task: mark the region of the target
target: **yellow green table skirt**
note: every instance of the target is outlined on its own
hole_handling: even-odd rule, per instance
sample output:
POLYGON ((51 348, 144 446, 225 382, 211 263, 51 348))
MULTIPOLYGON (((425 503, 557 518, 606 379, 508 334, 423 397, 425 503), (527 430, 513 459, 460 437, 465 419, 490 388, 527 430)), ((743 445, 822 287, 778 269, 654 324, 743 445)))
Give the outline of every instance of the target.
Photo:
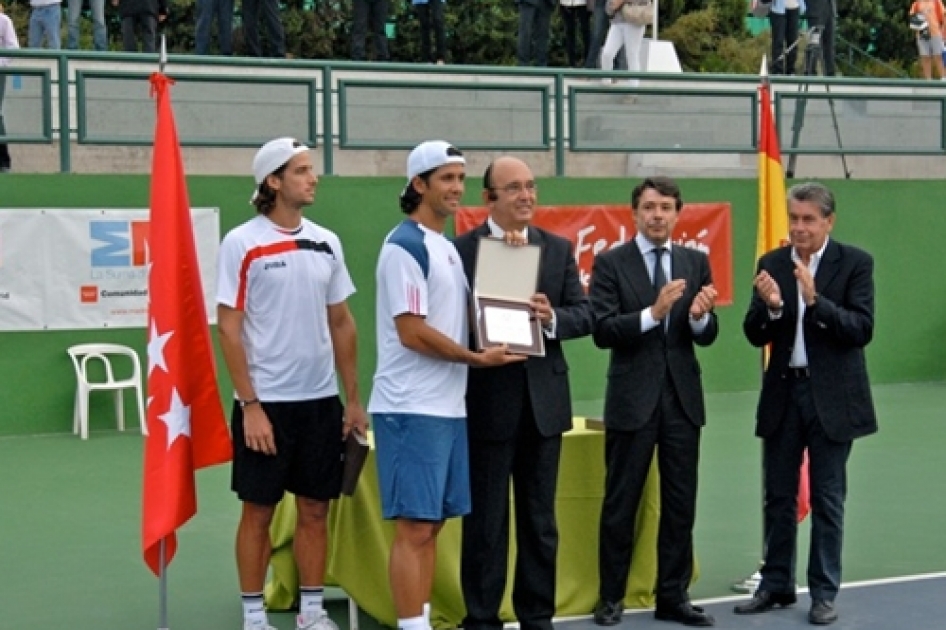
MULTIPOLYGON (((556 617, 590 614, 597 599, 598 583, 597 561, 599 520, 604 488, 604 432, 586 429, 584 420, 576 418, 576 428, 564 436, 556 501, 556 509, 560 538, 557 574, 556 617)), ((383 624, 396 627, 396 618, 388 581, 387 561, 394 532, 393 523, 383 520, 381 514, 375 455, 371 450, 354 496, 344 497, 333 503, 330 513, 328 583, 341 587, 364 611, 383 624)), ((625 602, 626 607, 651 607, 654 603, 659 504, 656 464, 652 464, 638 516, 632 563, 625 602)), ((435 579, 431 601, 433 627, 454 628, 462 621, 465 612, 460 583, 461 522, 458 518, 448 521, 439 536, 435 579)), ((288 495, 278 506, 271 530, 272 545, 271 574, 265 593, 267 605, 272 611, 289 609, 297 597, 298 579, 292 554, 292 540, 296 517, 295 501, 288 495)), ((512 574, 511 570, 500 616, 505 621, 515 620, 511 602, 512 574)), ((515 553, 514 537, 510 539, 510 554, 515 553)))

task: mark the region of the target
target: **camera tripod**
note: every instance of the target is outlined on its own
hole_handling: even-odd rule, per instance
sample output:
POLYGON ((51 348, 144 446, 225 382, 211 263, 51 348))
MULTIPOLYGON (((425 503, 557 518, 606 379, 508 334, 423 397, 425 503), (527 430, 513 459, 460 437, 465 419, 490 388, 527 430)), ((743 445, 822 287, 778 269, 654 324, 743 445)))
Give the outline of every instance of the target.
MULTIPOLYGON (((822 75, 824 68, 824 52, 821 41, 823 26, 814 26, 809 29, 804 61, 806 76, 815 76, 820 68, 822 75)), ((828 94, 827 101, 829 108, 845 179, 850 179, 852 173, 848 168, 834 102, 830 95, 830 86, 826 84, 825 89, 828 94)), ((799 97, 797 101, 793 120, 791 149, 797 149, 804 121, 808 97, 799 97)), ((793 178, 798 153, 792 152, 789 157, 786 173, 787 178, 793 178)), ((808 82, 799 85, 799 93, 807 94, 810 86, 808 82)), ((782 54, 784 58, 793 47, 798 45, 798 40, 782 54)))

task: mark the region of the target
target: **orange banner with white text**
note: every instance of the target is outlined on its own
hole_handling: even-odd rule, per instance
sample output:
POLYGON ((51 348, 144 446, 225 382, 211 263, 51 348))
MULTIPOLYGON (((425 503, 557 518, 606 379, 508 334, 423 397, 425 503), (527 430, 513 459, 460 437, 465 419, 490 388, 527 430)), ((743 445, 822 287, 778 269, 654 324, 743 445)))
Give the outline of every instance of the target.
MULTIPOLYGON (((582 284, 587 290, 595 255, 617 246, 633 238, 636 232, 633 216, 627 205, 588 205, 584 206, 536 206, 533 224, 568 239, 572 242, 582 284)), ((689 247, 705 252, 709 256, 714 282, 718 292, 717 305, 731 305, 733 300, 731 220, 731 207, 729 203, 685 203, 674 228, 673 245, 689 247)), ((456 235, 461 234, 483 223, 489 213, 485 207, 462 207, 455 217, 456 235)))

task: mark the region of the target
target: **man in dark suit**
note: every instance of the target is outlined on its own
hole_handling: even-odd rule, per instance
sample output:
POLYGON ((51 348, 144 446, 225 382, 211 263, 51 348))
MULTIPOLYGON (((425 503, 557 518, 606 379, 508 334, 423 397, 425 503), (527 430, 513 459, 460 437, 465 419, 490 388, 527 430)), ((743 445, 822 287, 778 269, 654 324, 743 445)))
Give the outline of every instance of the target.
POLYGON ((759 260, 754 293, 744 324, 745 336, 755 346, 771 345, 771 354, 764 377, 757 413, 756 435, 763 439, 765 552, 762 580, 751 602, 734 608, 737 614, 760 613, 795 603, 796 499, 803 450, 808 449, 812 531, 808 571, 808 584, 812 601, 808 620, 822 626, 838 619, 833 603, 840 586, 844 504, 846 493, 846 464, 854 439, 877 431, 863 348, 872 340, 874 317, 873 259, 866 252, 828 238, 835 222, 835 200, 829 189, 815 182, 793 186, 788 195, 789 235, 792 244, 772 251, 759 260))
POLYGON ((611 351, 604 415, 606 478, 599 537, 599 601, 593 614, 596 624, 608 626, 620 623, 630 564, 637 510, 656 446, 660 479, 660 510, 655 618, 697 626, 712 626, 714 619, 689 601, 688 591, 693 567, 692 536, 695 514, 700 436, 705 417, 701 376, 693 345, 708 346, 717 338, 718 327, 713 308, 716 298, 708 257, 702 252, 671 244, 671 234, 683 204, 679 188, 669 177, 649 177, 633 189, 631 201, 637 232, 634 239, 595 258, 589 294, 595 317, 594 343, 611 351))
POLYGON ((550 35, 551 17, 559 0, 516 0, 519 12, 519 17, 517 43, 517 65, 543 67, 548 66, 548 54, 550 35))
POLYGON ((531 224, 538 191, 531 170, 523 161, 505 156, 491 163, 484 175, 483 201, 490 211, 488 221, 454 241, 472 286, 479 240, 491 236, 505 238, 507 242, 536 244, 542 248, 537 291, 529 302, 544 331, 545 357, 532 356, 524 363, 469 371, 466 400, 470 455, 472 510, 463 520, 461 580, 467 615, 462 624, 465 630, 502 629, 499 612, 506 583, 509 528, 510 476, 514 486, 517 551, 513 603, 522 630, 551 630, 555 607, 556 562, 558 535, 554 508, 562 435, 573 426, 567 364, 560 341, 588 335, 592 329, 592 319, 570 242, 531 224))

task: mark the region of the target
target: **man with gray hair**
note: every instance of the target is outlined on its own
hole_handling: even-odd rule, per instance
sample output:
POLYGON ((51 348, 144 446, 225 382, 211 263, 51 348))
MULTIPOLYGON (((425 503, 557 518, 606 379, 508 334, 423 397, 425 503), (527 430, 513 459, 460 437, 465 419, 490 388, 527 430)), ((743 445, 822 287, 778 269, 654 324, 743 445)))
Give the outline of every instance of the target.
POLYGON ((735 607, 735 614, 755 614, 796 603, 795 568, 799 471, 805 449, 809 455, 812 533, 807 579, 812 602, 808 620, 815 625, 831 624, 839 618, 833 603, 841 584, 841 555, 847 462, 854 439, 878 431, 863 349, 872 340, 874 319, 873 259, 867 252, 829 238, 835 222, 835 200, 830 190, 817 182, 795 185, 788 193, 789 243, 760 257, 751 303, 744 321, 744 333, 751 344, 760 347, 771 344, 771 355, 765 371, 757 413, 756 435, 763 439, 765 555, 760 586, 750 602, 735 607))

